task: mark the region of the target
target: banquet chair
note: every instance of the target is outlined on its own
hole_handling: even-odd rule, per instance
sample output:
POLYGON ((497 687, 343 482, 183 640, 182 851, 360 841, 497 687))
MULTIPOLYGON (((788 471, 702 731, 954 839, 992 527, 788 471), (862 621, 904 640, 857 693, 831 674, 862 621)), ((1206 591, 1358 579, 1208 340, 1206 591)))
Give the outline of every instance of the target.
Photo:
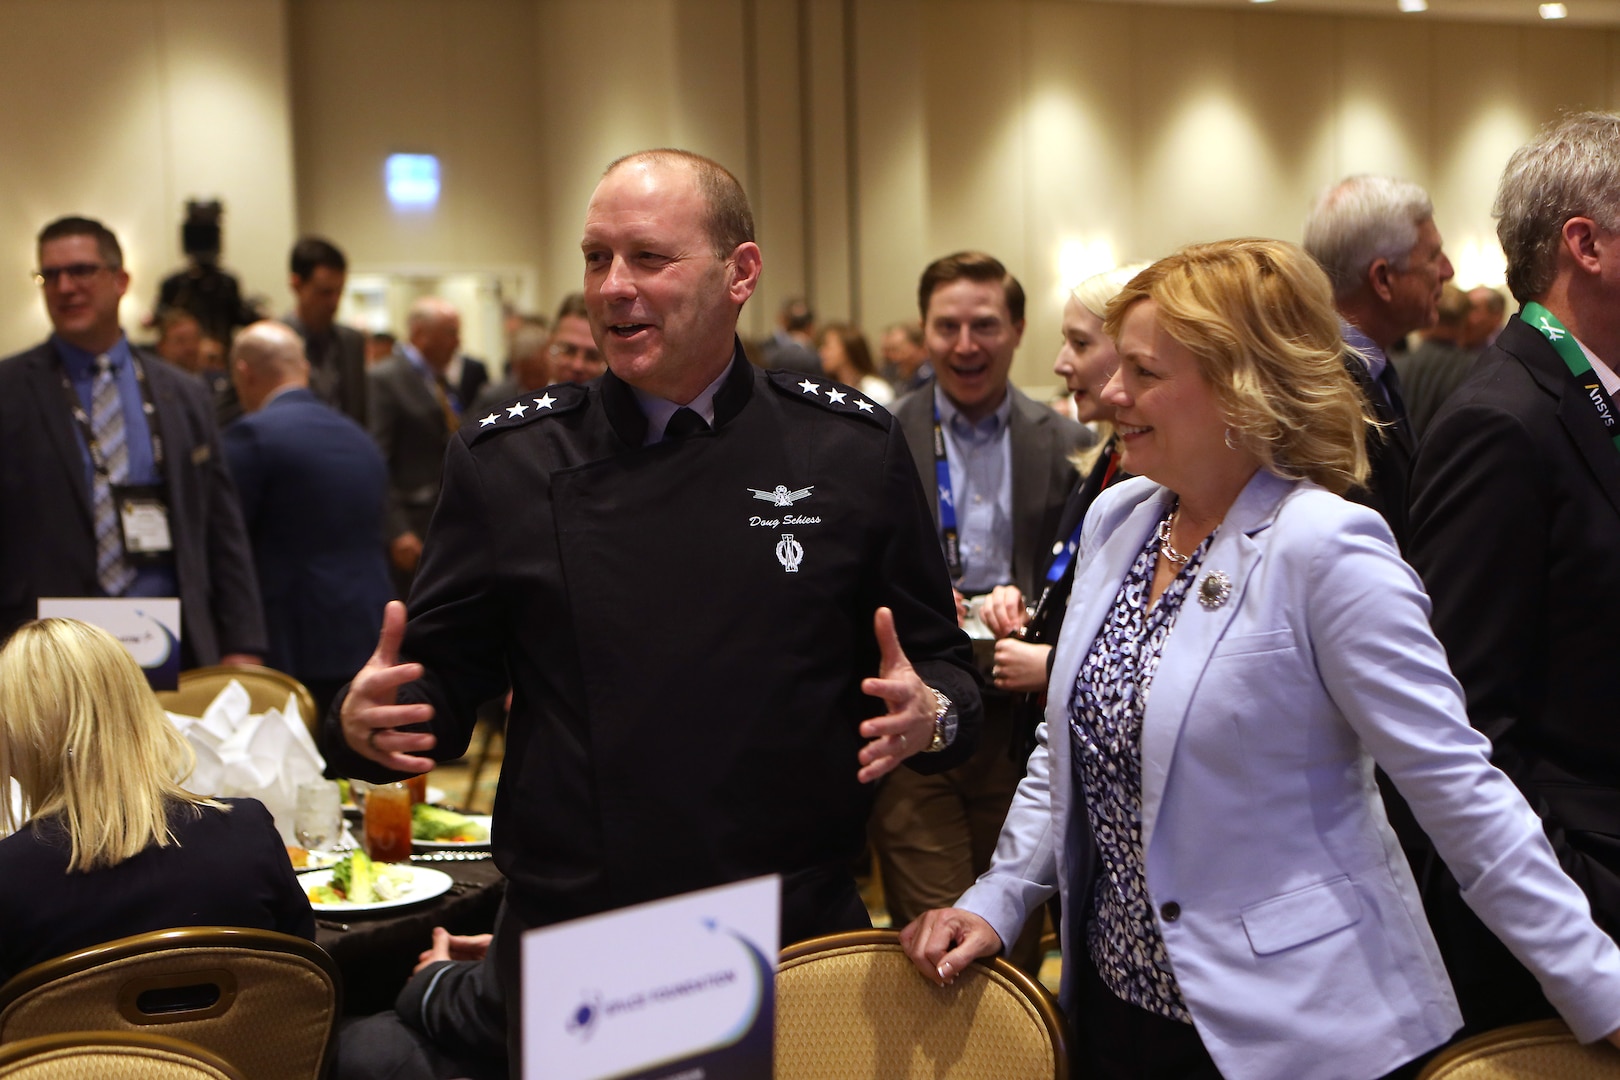
POLYGON ((186 670, 179 673, 177 690, 159 691, 156 695, 167 711, 187 716, 200 716, 233 678, 249 693, 252 713, 262 713, 272 708, 284 710, 289 694, 295 698, 302 719, 312 735, 317 737, 320 721, 311 692, 294 677, 270 668, 254 665, 217 665, 186 670))
POLYGON ((1582 1046, 1561 1020, 1544 1020, 1503 1027, 1460 1042, 1435 1057, 1419 1075, 1419 1080, 1612 1080, 1620 1077, 1620 1051, 1602 1042, 1582 1046))
POLYGON ((923 977, 904 953, 894 930, 862 930, 816 937, 783 949, 776 979, 775 1080, 1068 1080, 1064 1023, 1053 999, 1030 977, 1000 957, 974 963, 943 989, 923 977))
POLYGON ((328 1066, 332 1031, 341 1006, 341 980, 333 959, 320 947, 304 939, 267 930, 221 927, 191 927, 143 933, 67 954, 26 969, 0 987, 0 1044, 68 1030, 159 1033, 194 1043, 227 1060, 249 1080, 305 1080, 323 1076, 328 1066))
POLYGON ((244 1080, 243 1074, 216 1055, 190 1043, 161 1035, 130 1032, 64 1032, 0 1045, 0 1080, 100 1080, 112 1076, 123 1080, 244 1080))

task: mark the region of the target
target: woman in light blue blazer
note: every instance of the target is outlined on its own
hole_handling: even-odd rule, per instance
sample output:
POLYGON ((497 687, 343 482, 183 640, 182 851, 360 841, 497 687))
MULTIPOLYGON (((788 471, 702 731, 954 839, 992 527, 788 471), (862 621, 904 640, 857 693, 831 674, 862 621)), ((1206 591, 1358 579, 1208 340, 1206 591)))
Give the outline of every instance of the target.
POLYGON ((1374 785, 1374 761, 1392 777, 1481 916, 1533 972, 1580 1039, 1616 1038, 1620 1023, 1620 951, 1592 922, 1584 896, 1559 868, 1536 817, 1507 778, 1489 764, 1489 743, 1468 725, 1460 690, 1428 625, 1428 600, 1379 516, 1338 496, 1366 475, 1362 404, 1345 371, 1328 280, 1301 249, 1278 241, 1243 240, 1191 247, 1146 269, 1110 304, 1107 325, 1123 361, 1107 388, 1132 479, 1102 494, 1088 516, 1037 747, 987 872, 952 908, 928 912, 902 931, 911 958, 941 984, 973 959, 997 952, 1055 890, 1062 898, 1066 942, 1062 1000, 1078 1035, 1077 1076, 1362 1080, 1400 1072, 1459 1028, 1462 1020, 1415 887, 1374 785))

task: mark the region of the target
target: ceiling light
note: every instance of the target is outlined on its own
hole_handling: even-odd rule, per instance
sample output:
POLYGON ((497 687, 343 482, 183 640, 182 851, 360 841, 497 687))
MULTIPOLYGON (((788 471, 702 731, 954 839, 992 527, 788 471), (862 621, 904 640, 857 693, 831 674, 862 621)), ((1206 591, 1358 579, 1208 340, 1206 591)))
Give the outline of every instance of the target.
POLYGON ((1400 11, 1404 13, 1418 13, 1427 11, 1428 7, 1427 0, 1398 0, 1398 6, 1400 11))
POLYGON ((1273 0, 1251 0, 1252 3, 1268 3, 1273 2, 1273 0))
POLYGON ((1541 18, 1545 20, 1554 20, 1567 18, 1567 6, 1563 3, 1544 3, 1539 5, 1539 13, 1541 18))

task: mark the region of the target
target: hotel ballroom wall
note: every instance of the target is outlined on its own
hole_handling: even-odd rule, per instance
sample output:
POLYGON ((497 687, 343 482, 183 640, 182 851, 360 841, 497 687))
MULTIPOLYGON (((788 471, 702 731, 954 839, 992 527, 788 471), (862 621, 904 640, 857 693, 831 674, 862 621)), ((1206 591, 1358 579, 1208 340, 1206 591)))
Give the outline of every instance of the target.
POLYGON ((179 263, 177 229, 186 197, 221 197, 227 205, 226 261, 247 288, 285 306, 285 249, 297 231, 327 233, 345 247, 358 271, 522 269, 542 309, 579 282, 577 239, 584 205, 598 172, 614 155, 649 145, 681 145, 718 158, 739 174, 753 198, 767 265, 761 293, 744 318, 744 332, 763 334, 781 297, 807 292, 824 318, 852 317, 871 329, 913 314, 915 277, 930 257, 968 245, 995 251, 1031 292, 1029 327, 1014 378, 1047 385, 1061 290, 1105 262, 1155 257, 1185 242, 1246 233, 1295 239, 1314 193, 1351 171, 1392 171, 1428 186, 1462 285, 1501 281, 1489 208, 1507 154, 1562 108, 1620 108, 1620 30, 1289 13, 1284 2, 1250 10, 1046 0, 125 0, 4 0, 0 8, 0 197, 0 350, 38 340, 47 327, 30 279, 34 231, 53 215, 78 211, 103 218, 125 238, 134 281, 125 314, 130 326, 147 310, 160 277, 179 263), (383 157, 394 151, 438 154, 444 194, 433 211, 394 211, 383 194, 383 157))

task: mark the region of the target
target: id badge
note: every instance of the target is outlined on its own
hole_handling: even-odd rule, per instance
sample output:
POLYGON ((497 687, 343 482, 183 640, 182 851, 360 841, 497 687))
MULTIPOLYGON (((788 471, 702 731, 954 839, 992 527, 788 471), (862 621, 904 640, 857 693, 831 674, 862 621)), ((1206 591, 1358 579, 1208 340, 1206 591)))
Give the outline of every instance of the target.
POLYGON ((152 561, 172 554, 172 542, 167 509, 162 488, 155 486, 122 486, 114 488, 113 493, 118 510, 126 559, 137 562, 152 561))

